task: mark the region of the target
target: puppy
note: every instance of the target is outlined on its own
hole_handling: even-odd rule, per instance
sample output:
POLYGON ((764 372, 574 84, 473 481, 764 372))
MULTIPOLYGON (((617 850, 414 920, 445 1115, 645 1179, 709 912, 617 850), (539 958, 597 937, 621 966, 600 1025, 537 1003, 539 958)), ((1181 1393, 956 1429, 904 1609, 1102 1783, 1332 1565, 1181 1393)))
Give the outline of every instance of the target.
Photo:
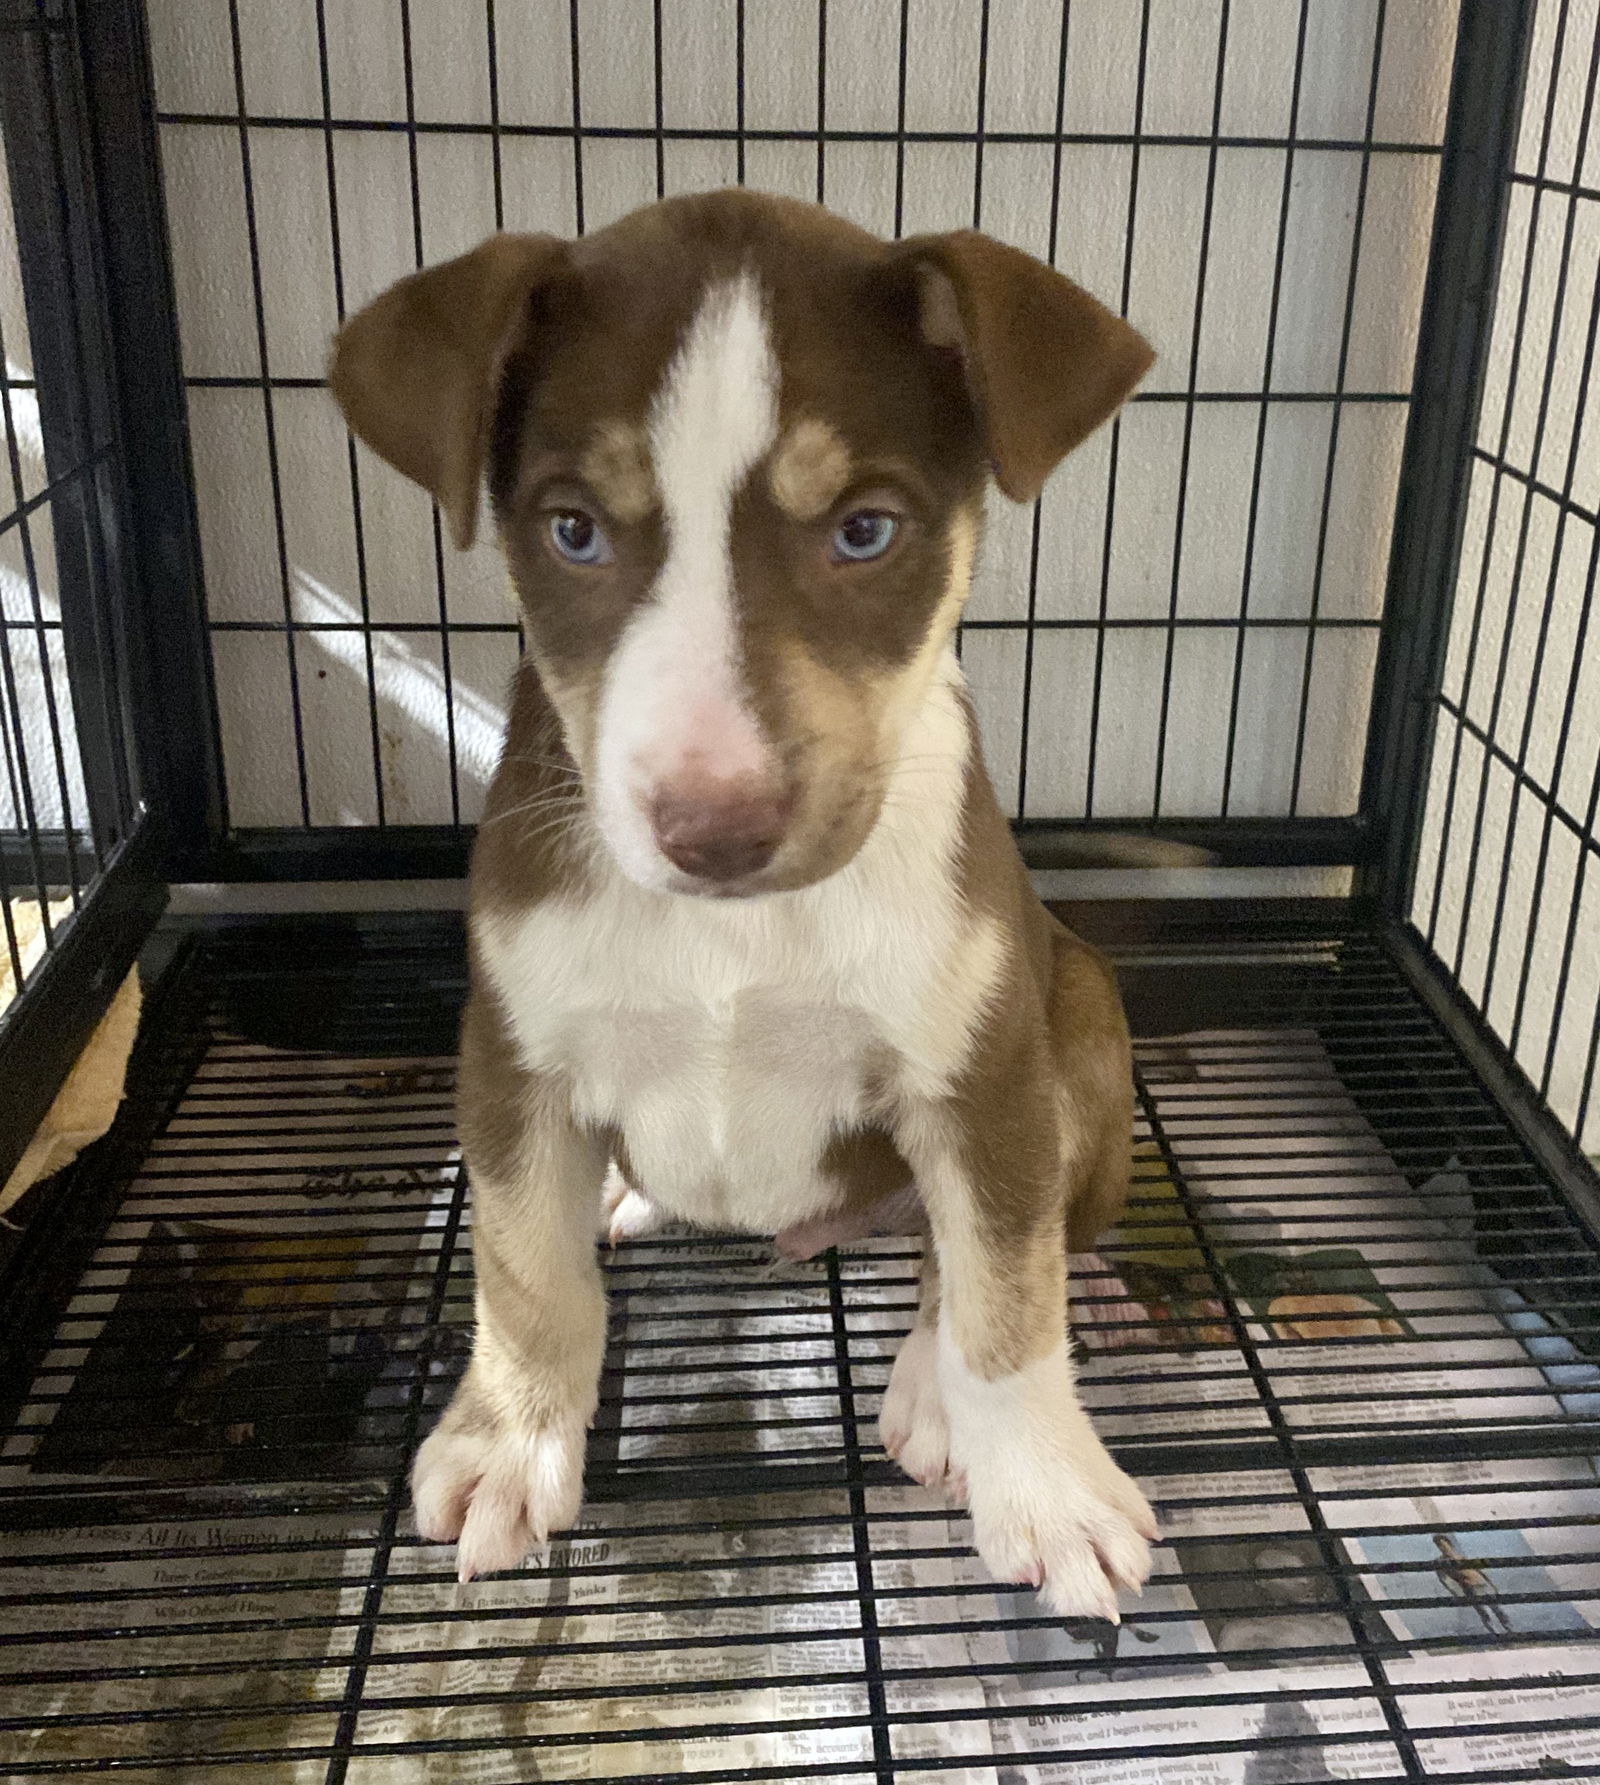
POLYGON ((469 1372, 413 1469, 418 1530, 457 1545, 462 1579, 511 1566, 578 1514, 606 1322, 596 1240, 607 1168, 614 1160, 640 1209, 758 1232, 808 1231, 916 1186, 931 1234, 915 1326, 899 1352, 880 1416, 882 1443, 910 1475, 967 1501, 981 1558, 998 1579, 1032 1583, 1059 1614, 1116 1618, 1115 1588, 1143 1583, 1155 1526, 1144 1497, 1106 1452, 1077 1400, 1066 1338, 1066 1257, 1116 1214, 1128 1179, 1132 1104, 1128 1033, 1110 969, 1036 899, 988 780, 952 639, 970 584, 988 476, 1019 503, 1126 398, 1153 358, 1140 336, 1068 280, 1008 246, 968 230, 887 244, 818 208, 740 190, 660 202, 578 242, 510 234, 400 282, 348 322, 337 339, 331 383, 355 434, 436 498, 458 547, 471 544, 483 481, 527 631, 506 744, 477 839, 471 881, 471 991, 461 1036, 461 1135, 473 1180, 477 1328, 469 1372))

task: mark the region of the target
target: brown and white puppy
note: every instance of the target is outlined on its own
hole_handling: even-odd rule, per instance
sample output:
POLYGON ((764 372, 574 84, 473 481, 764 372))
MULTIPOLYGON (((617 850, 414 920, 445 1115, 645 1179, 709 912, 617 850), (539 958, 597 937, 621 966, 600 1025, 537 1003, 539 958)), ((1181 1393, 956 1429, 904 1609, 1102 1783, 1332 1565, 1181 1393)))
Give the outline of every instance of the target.
POLYGON ((1066 1336, 1066 1258, 1119 1208, 1128 1176, 1131 1102, 1127 1031, 1110 970, 1035 898, 987 779, 952 639, 970 581, 988 475, 1014 500, 1031 500, 1057 462, 1125 399, 1152 359, 1145 341, 1076 286, 1022 253, 970 231, 887 244, 813 206, 731 191, 661 202, 579 242, 509 235, 395 285, 345 326, 332 382, 356 435, 437 497, 459 546, 471 542, 483 479, 527 627, 508 738, 475 850, 471 895, 472 990, 461 1039, 461 1131, 475 1190, 476 1340, 469 1372, 413 1471, 418 1528, 434 1541, 458 1540, 461 1578, 511 1566, 579 1511, 586 1429, 595 1410, 606 1314, 595 1245, 609 1163, 634 1187, 625 1225, 655 1213, 767 1233, 814 1231, 915 1183, 933 1236, 916 1325, 898 1356, 879 1422, 885 1446, 912 1476, 967 1498, 982 1559, 998 1578, 1035 1583, 1059 1613, 1116 1616, 1115 1587, 1141 1584, 1155 1527, 1145 1499, 1107 1454, 1076 1398, 1066 1336))

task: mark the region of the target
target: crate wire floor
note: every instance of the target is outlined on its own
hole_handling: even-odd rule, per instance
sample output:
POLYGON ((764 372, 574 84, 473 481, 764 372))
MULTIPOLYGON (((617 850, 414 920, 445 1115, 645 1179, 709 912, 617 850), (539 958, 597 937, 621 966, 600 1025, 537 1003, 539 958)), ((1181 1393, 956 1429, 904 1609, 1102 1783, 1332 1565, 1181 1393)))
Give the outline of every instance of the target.
POLYGON ((68 1778, 109 1769, 158 1780, 436 1782, 568 1779, 1111 1781, 1518 1780, 1600 1776, 1600 1262, 1592 1236, 1547 1182, 1373 938, 1284 923, 1254 939, 1209 947, 1205 966, 1131 953, 1123 964, 1138 1043, 1140 1128, 1129 1217, 1073 1277, 1084 1392, 1111 1444, 1153 1497, 1166 1533, 1155 1578, 1120 1629, 1044 1618, 1033 1595, 989 1583, 968 1551, 965 1519, 901 1477, 876 1446, 874 1415, 915 1296, 916 1245, 886 1238, 806 1266, 780 1265, 760 1240, 667 1234, 621 1247, 608 1262, 612 1322, 583 1525, 513 1574, 459 1587, 450 1554, 415 1537, 404 1473, 467 1356, 471 1198, 452 1140, 450 1039, 462 987, 460 936, 450 925, 213 931, 183 941, 147 1024, 119 1141, 15 1260, 70 1279, 33 1344, 30 1383, 0 1454, 0 1751, 6 1780, 68 1778))

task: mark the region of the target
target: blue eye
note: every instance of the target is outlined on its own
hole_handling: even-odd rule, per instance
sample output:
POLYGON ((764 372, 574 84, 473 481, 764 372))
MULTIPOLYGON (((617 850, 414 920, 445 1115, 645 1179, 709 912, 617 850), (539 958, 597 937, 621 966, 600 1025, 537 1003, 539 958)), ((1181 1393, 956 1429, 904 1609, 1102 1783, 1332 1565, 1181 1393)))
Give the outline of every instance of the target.
POLYGON ((557 554, 569 562, 584 566, 602 565, 612 561, 613 553, 608 537, 591 516, 577 510, 566 510, 551 515, 549 521, 549 537, 557 554))
POLYGON ((853 563, 870 561, 882 557, 887 551, 898 533, 899 523, 895 516, 881 511, 862 510, 851 514, 836 528, 832 540, 832 553, 836 561, 853 563))

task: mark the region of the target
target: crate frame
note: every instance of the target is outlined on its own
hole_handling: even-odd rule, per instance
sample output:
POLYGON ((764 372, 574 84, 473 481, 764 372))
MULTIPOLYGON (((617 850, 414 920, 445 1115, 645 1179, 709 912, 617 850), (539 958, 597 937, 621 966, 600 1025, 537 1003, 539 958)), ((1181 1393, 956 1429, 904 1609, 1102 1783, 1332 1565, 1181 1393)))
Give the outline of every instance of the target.
MULTIPOLYGON (((10 1167, 162 908, 172 882, 438 879, 463 875, 472 839, 465 825, 235 830, 227 821, 184 384, 159 161, 159 123, 142 0, 3 0, 0 29, 36 59, 34 78, 5 81, 4 127, 43 387, 80 393, 78 411, 97 405, 114 431, 94 493, 99 536, 121 544, 102 569, 64 560, 60 577, 86 715, 98 686, 122 685, 121 729, 88 726, 82 747, 88 784, 128 786, 131 763, 142 789, 126 841, 80 899, 82 909, 0 1027, 0 1078, 16 1089, 16 1121, 0 1125, 0 1166, 10 1167), (61 143, 75 144, 66 212, 56 212, 61 143)), ((1151 819, 1140 832, 1209 850, 1220 868, 1352 868, 1352 914, 1381 927, 1425 996, 1475 1057, 1572 1194, 1589 1194, 1591 1168, 1410 924, 1427 776, 1464 527, 1468 445, 1484 382, 1520 97, 1529 55, 1532 0, 1462 0, 1408 420, 1358 809, 1350 818, 1151 819)), ((67 876, 74 839, 51 834, 0 838, 0 856, 13 883, 67 876)), ((1029 868, 1069 867, 1084 836, 1126 821, 1014 824, 1029 868)), ((736 131, 742 165, 745 139, 806 137, 824 145, 865 137, 904 141, 905 31, 902 17, 902 130, 736 131)), ((570 138, 580 187, 584 140, 626 133, 663 143, 691 133, 666 128, 656 121, 628 132, 572 121, 545 131, 570 138)), ((76 478, 90 450, 72 405, 57 403, 47 431, 76 478)), ((237 124, 246 129, 245 93, 238 87, 237 124)), ((982 122, 960 141, 986 142, 982 122)))
MULTIPOLYGON (((87 547, 61 555, 62 600, 91 814, 86 834, 0 837, 1 887, 68 880, 80 906, 0 1027, 0 1077, 9 1099, 0 1130, 0 1177, 9 1169, 127 969, 141 952, 155 992, 127 1109, 110 1139, 48 1190, 19 1241, 0 1240, 0 1289, 13 1297, 0 1347, 0 1405, 13 1414, 145 1148, 170 1115, 190 1064, 196 989, 255 934, 246 924, 157 923, 171 883, 441 879, 464 873, 471 835, 460 825, 236 830, 227 821, 186 400, 158 157, 159 130, 141 0, 0 0, 0 55, 19 44, 34 78, 6 78, 0 99, 42 396, 47 395, 46 435, 61 467, 36 503, 79 490, 87 547), (80 849, 96 856, 88 878, 74 864, 80 849)), ((1535 12, 1533 0, 1462 0, 1358 808, 1350 818, 1151 819, 1145 833, 1210 849, 1221 867, 1347 866, 1355 876, 1345 901, 1139 901, 1073 910, 1073 922, 1116 952, 1194 972, 1226 1007, 1254 955, 1327 943, 1383 961, 1543 1182, 1557 1193, 1587 1248, 1600 1248, 1600 1177, 1413 920, 1428 779, 1462 552, 1473 431, 1485 383, 1521 99, 1535 12)), ((1239 1454, 1241 1466, 1289 1463, 1308 1516, 1320 1516, 1304 1471, 1323 1464, 1384 1460, 1386 1439, 1312 1441, 1275 1431, 1239 1454)), ((1449 1446, 1433 1437, 1417 1456, 1569 1457, 1584 1434, 1557 1426, 1449 1446)), ((267 933, 312 950, 340 933, 381 958, 393 919, 300 920, 267 933)), ((1025 861, 1037 870, 1072 862, 1074 844, 1107 820, 1065 825, 1031 819, 1016 826, 1025 861)), ((858 1568, 863 1565, 866 1491, 893 1473, 858 1454, 851 1397, 842 1390, 858 1568)), ((328 1780, 344 1778, 373 1636, 369 1619, 329 1758, 328 1780)), ((864 1622, 877 1778, 895 1778, 874 1632, 864 1622)), ((442 959, 461 946, 455 920, 417 919, 401 933, 442 959)), ((781 133, 826 143, 862 139, 904 142, 905 34, 902 24, 900 130, 781 133)), ((663 147, 678 135, 660 120, 660 0, 655 0, 658 115, 631 134, 663 147)), ((1411 1777, 1422 1772, 1391 1695, 1384 1714, 1411 1777)), ((581 175, 583 142, 619 132, 585 124, 575 108, 567 136, 581 175)), ((603 1477, 601 1498, 618 1504, 664 1487, 603 1477)), ((1164 1467, 1205 1469, 1208 1445, 1168 1446, 1164 1467)), ((377 1512, 392 1549, 401 1509, 399 1474, 377 1512)), ((828 1281, 841 1331, 845 1294, 836 1261, 828 1281)), ((424 1403, 417 1397, 401 1448, 415 1444, 424 1403)), ((376 1561, 367 1584, 375 1605, 383 1577, 376 1561)), ((293 121, 328 132, 328 117, 293 121)), ((240 88, 237 128, 250 125, 240 88)))

